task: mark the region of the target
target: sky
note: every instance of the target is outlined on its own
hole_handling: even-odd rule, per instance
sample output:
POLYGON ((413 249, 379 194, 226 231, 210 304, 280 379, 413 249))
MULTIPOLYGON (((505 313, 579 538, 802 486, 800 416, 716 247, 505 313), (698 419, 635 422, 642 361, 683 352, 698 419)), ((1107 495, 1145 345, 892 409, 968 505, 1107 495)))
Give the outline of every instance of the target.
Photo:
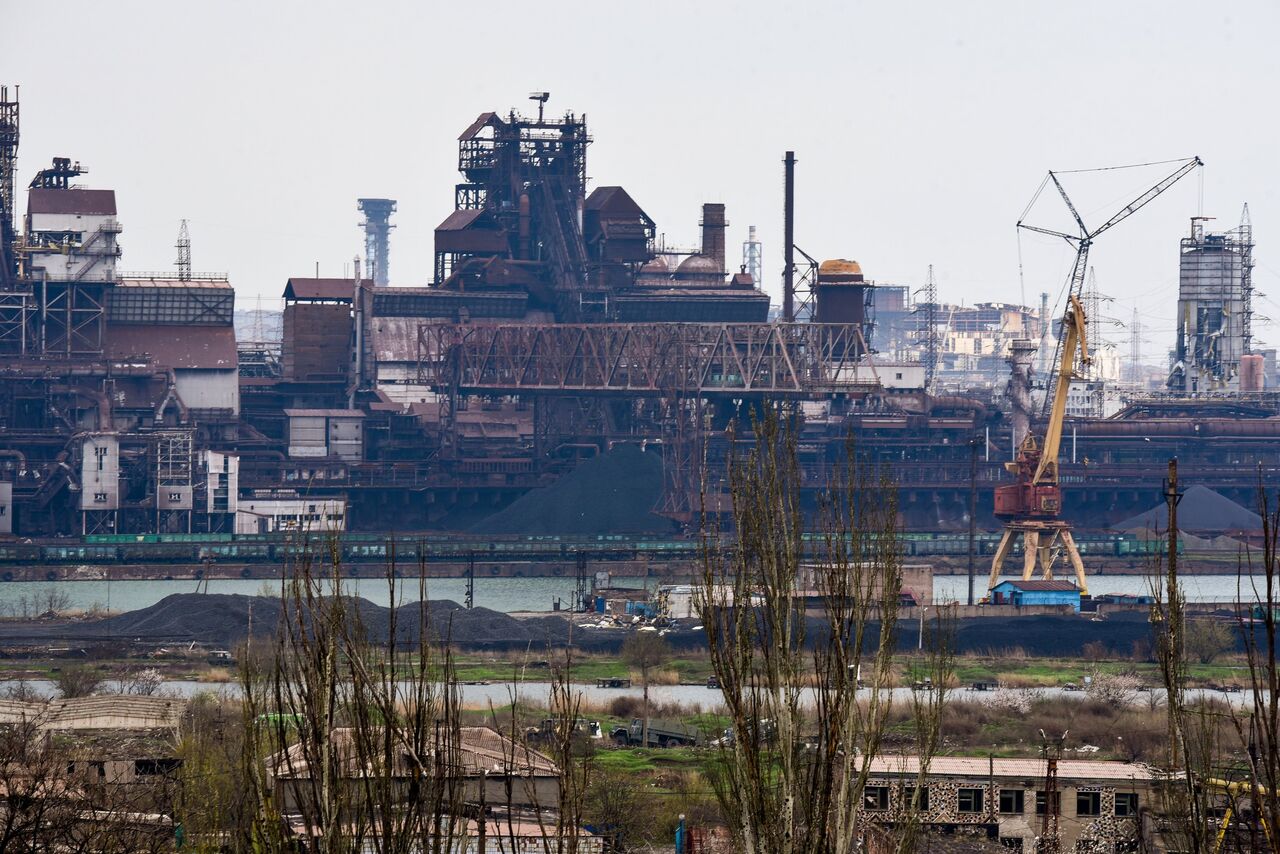
MULTIPOLYGON (((1258 243, 1255 311, 1280 318, 1280 260, 1267 261, 1280 229, 1280 160, 1276 158, 1274 93, 1280 88, 1280 4, 1273 2, 952 2, 522 2, 229 0, 64 2, 52 23, 41 3, 5 3, 0 34, 0 82, 22 86, 21 186, 54 155, 76 158, 89 170, 82 183, 117 191, 125 270, 171 269, 179 220, 189 219, 195 270, 229 272, 241 308, 273 307, 290 275, 344 275, 363 245, 355 199, 364 195, 397 198, 390 262, 392 284, 425 285, 432 271, 432 230, 451 211, 458 135, 481 111, 535 110, 528 93, 550 91, 549 111, 585 113, 593 138, 587 168, 593 186, 622 184, 656 222, 669 243, 696 246, 701 203, 727 204, 731 264, 751 224, 765 246, 765 289, 780 294, 783 152, 797 151, 797 245, 817 258, 856 258, 871 279, 919 288, 933 264, 942 300, 960 302, 1059 299, 1074 253, 1061 240, 1016 232, 1015 222, 1048 171, 1201 157, 1207 165, 1097 241, 1091 257, 1108 316, 1128 324, 1136 307, 1144 323, 1144 354, 1172 347, 1179 240, 1198 211, 1219 218, 1210 227, 1233 227, 1247 201, 1258 243)), ((1170 165, 1069 176, 1068 188, 1089 225, 1097 225, 1175 167, 1170 165)), ((1067 224, 1058 198, 1044 195, 1028 219, 1054 228, 1067 224)), ((1274 346, 1280 336, 1259 316, 1255 335, 1274 346)), ((1129 330, 1111 323, 1106 331, 1128 352, 1129 330)))

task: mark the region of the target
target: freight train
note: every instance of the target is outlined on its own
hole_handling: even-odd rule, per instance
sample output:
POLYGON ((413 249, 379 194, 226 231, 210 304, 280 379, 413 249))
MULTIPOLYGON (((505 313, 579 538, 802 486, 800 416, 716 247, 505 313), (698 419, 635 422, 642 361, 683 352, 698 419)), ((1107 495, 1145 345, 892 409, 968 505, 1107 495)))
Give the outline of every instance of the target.
MULTIPOLYGON (((345 564, 383 563, 393 558, 399 564, 504 560, 561 562, 648 559, 656 561, 697 559, 702 543, 697 539, 636 535, 472 537, 437 534, 391 536, 347 533, 332 540, 345 564)), ((326 535, 218 534, 87 535, 76 543, 0 543, 0 567, 88 564, 286 563, 307 554, 325 553, 331 545, 326 535)), ((1166 542, 1130 534, 1081 534, 1076 537, 1082 554, 1110 558, 1139 558, 1165 549, 1166 542)), ((960 557, 968 554, 968 536, 963 534, 899 534, 903 558, 960 557)), ((982 532, 975 537, 975 552, 986 557, 994 554, 1000 535, 982 532)), ((823 547, 821 534, 804 535, 816 558, 823 547)), ((14 573, 0 570, 0 579, 13 581, 14 573)))

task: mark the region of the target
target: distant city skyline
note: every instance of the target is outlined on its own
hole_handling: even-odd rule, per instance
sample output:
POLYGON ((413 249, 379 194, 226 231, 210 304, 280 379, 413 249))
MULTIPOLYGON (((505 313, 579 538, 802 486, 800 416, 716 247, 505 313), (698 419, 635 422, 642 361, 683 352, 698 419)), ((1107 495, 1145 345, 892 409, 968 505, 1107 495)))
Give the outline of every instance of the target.
MULTIPOLYGON (((1037 301, 1042 290, 1058 299, 1072 254, 1059 240, 1023 235, 1020 254, 1013 224, 1046 172, 1199 155, 1208 165, 1099 242, 1092 256, 1101 289, 1116 300, 1105 313, 1127 323, 1136 305, 1145 328, 1143 351, 1156 363, 1173 344, 1178 242, 1202 204, 1214 230, 1233 227, 1248 201, 1258 244, 1256 336, 1271 344, 1279 263, 1268 265, 1268 249, 1280 236, 1280 209, 1266 96, 1280 81, 1271 37, 1280 21, 1275 4, 1085 3, 1050 8, 1013 2, 966 4, 649 4, 642 8, 576 4, 428 4, 244 3, 171 5, 141 2, 106 6, 72 0, 53 29, 36 3, 9 8, 0 41, 0 82, 22 86, 21 187, 55 155, 76 158, 89 170, 84 185, 117 190, 125 269, 171 269, 180 219, 189 219, 194 269, 227 271, 245 310, 276 300, 290 275, 343 275, 363 248, 356 198, 376 195, 399 200, 391 246, 391 284, 425 284, 432 270, 432 230, 452 209, 457 134, 483 110, 537 112, 527 93, 550 90, 549 113, 585 112, 594 141, 587 160, 592 186, 622 184, 674 244, 695 245, 702 201, 726 203, 731 267, 752 224, 764 243, 764 288, 778 301, 781 269, 782 154, 792 148, 798 157, 797 243, 815 257, 853 257, 873 280, 919 288, 933 263, 942 301, 1037 301)), ((1098 221, 1162 175, 1153 169, 1079 177, 1073 186, 1085 218, 1098 221)), ((1062 226, 1063 210, 1046 194, 1035 214, 1062 226)), ((1112 324, 1105 333, 1127 352, 1127 331, 1112 324)))

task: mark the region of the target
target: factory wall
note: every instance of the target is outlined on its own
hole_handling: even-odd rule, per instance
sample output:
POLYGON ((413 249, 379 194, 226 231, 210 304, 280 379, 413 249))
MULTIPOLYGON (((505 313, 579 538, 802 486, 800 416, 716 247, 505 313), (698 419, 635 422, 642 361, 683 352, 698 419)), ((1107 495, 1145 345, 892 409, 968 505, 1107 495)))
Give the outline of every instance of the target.
POLYGON ((351 360, 352 319, 350 306, 345 304, 311 304, 301 303, 286 306, 283 313, 282 367, 285 379, 304 381, 309 379, 346 377, 351 360))
POLYGON ((217 370, 175 369, 176 390, 184 405, 193 410, 204 409, 218 409, 231 410, 238 415, 239 411, 239 379, 237 371, 217 370))

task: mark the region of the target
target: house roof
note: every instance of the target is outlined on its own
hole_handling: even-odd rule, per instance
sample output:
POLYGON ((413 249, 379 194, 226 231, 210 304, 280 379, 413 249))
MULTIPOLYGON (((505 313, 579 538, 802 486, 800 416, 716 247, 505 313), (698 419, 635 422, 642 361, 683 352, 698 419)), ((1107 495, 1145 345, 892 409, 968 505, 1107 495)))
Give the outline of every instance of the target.
MULTIPOLYGON (((459 727, 460 740, 456 747, 456 758, 464 773, 475 776, 484 772, 524 776, 559 776, 559 769, 548 756, 514 741, 489 727, 459 727)), ((333 748, 344 775, 354 777, 363 776, 367 771, 367 755, 362 759, 353 728, 335 728, 331 735, 333 748)), ((268 765, 276 776, 306 778, 309 773, 307 752, 303 743, 297 743, 268 759, 268 765)), ((400 769, 404 773, 417 773, 431 761, 429 756, 414 757, 412 747, 400 736, 400 769)))
POLYGON ((31 188, 28 195, 28 214, 81 214, 114 216, 117 212, 114 190, 99 190, 76 188, 31 188))
MULTIPOLYGON (((948 776, 978 778, 997 777, 1043 780, 1048 772, 1045 760, 1034 758, 1001 758, 950 756, 932 757, 928 764, 928 775, 934 777, 948 776)), ((1117 761, 1060 759, 1056 765, 1059 779, 1098 781, 1150 781, 1163 778, 1156 769, 1141 763, 1130 763, 1117 761)), ((872 776, 885 775, 917 775, 921 769, 919 756, 879 755, 869 759, 869 772, 872 776)))
POLYGON ((323 300, 352 302, 355 284, 353 279, 347 278, 289 278, 283 296, 286 300, 323 300))
POLYGON ((146 359, 157 366, 180 369, 234 370, 238 364, 235 335, 233 326, 203 325, 169 325, 108 323, 104 349, 106 357, 113 361, 129 361, 146 359))
POLYGON ((1025 592, 1079 592, 1079 588, 1069 581, 1061 580, 1010 580, 999 583, 994 589, 1014 589, 1025 592))
POLYGON ((184 700, 162 697, 104 695, 30 703, 12 700, 0 700, 0 723, 12 723, 24 720, 35 722, 43 729, 63 731, 70 730, 137 730, 175 727, 186 705, 184 700))

